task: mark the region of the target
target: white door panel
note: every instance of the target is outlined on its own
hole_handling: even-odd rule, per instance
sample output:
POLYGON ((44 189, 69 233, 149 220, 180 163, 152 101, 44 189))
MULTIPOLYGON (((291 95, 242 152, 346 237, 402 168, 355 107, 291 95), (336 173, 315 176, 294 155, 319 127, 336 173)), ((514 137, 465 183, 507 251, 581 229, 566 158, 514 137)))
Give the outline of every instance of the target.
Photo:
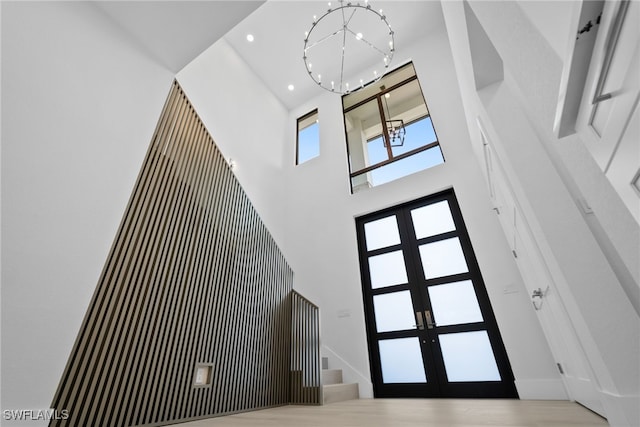
MULTIPOLYGON (((590 152, 638 223, 640 223, 640 190, 635 184, 640 172, 640 132, 638 102, 640 95, 640 28, 637 24, 637 18, 640 14, 640 2, 630 1, 626 10, 615 46, 611 47, 613 52, 609 67, 592 74, 594 79, 603 80, 601 95, 605 95, 602 101, 591 104, 594 94, 589 93, 583 98, 581 117, 586 118, 578 128, 579 132, 590 152)), ((603 37, 611 37, 611 28, 603 28, 603 37)), ((591 87, 598 86, 592 80, 591 87)), ((593 67, 601 65, 594 63, 593 67)))
POLYGON ((578 402, 602 416, 606 416, 600 397, 599 388, 585 354, 552 276, 539 249, 534 236, 529 227, 526 218, 523 214, 499 159, 494 153, 483 132, 485 140, 484 154, 486 171, 491 188, 491 194, 494 205, 498 208, 498 217, 511 247, 529 295, 533 295, 536 290, 541 296, 532 297, 532 303, 552 353, 562 372, 561 376, 570 399, 578 402))

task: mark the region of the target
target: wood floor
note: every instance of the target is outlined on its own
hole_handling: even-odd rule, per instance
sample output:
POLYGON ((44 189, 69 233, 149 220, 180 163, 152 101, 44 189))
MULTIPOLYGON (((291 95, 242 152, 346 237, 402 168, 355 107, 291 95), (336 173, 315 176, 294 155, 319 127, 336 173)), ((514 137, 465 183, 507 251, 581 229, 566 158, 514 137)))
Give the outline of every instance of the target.
POLYGON ((182 427, 310 427, 316 426, 343 427, 396 427, 409 426, 432 427, 477 427, 481 426, 504 427, 585 427, 608 426, 607 421, 576 403, 565 401, 532 401, 489 399, 484 400, 476 399, 362 399, 341 402, 320 406, 286 406, 190 422, 178 425, 182 427))

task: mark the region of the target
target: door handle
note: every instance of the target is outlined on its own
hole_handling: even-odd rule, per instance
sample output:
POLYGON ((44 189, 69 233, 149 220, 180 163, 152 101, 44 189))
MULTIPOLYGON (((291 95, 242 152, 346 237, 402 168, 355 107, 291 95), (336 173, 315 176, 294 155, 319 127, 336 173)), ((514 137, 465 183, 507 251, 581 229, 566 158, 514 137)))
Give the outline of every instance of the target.
POLYGON ((417 313, 416 311, 416 325, 413 326, 415 326, 420 330, 424 330, 424 325, 423 321, 422 314, 419 310, 417 313))
POLYGON ((430 310, 425 310, 424 313, 426 321, 427 327, 428 329, 432 329, 436 326, 434 322, 433 321, 432 316, 430 310))

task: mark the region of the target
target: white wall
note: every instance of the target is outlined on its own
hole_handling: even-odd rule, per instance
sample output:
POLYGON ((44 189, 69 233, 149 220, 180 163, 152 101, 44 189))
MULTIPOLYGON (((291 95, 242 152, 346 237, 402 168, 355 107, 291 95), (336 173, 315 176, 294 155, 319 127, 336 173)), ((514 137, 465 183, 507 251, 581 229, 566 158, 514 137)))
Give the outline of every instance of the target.
POLYGON ((549 44, 559 58, 563 58, 567 48, 566 44, 570 40, 572 30, 566 22, 570 22, 573 11, 575 7, 576 1, 572 0, 528 0, 519 2, 519 6, 528 17, 532 25, 534 25, 549 44))
POLYGON ((235 162, 234 173, 276 241, 281 246, 283 241, 284 225, 285 191, 282 174, 282 159, 283 135, 287 125, 287 111, 278 99, 271 93, 225 40, 221 39, 200 55, 179 73, 176 78, 192 103, 224 157, 235 162))
POLYGON ((126 205, 173 78, 170 72, 149 59, 89 2, 2 2, 2 402, 2 409, 45 409, 49 407, 126 205))
POLYGON ((436 192, 453 186, 460 204, 516 378, 516 384, 522 398, 567 398, 504 236, 492 210, 479 167, 472 153, 448 42, 445 34, 441 32, 421 42, 397 51, 393 61, 398 64, 409 59, 413 60, 446 160, 445 164, 378 187, 351 195, 340 96, 319 90, 319 95, 290 113, 286 140, 287 146, 283 171, 288 195, 286 213, 287 235, 284 251, 296 274, 295 287, 321 307, 323 346, 330 365, 344 369, 345 381, 359 381, 361 397, 372 396, 354 217, 436 192), (319 110, 320 136, 320 157, 295 167, 295 120, 315 108, 319 110))
MULTIPOLYGON (((479 92, 474 89, 462 4, 450 2, 444 7, 449 33, 454 39, 456 68, 462 91, 468 126, 474 126, 478 116, 486 126, 509 173, 515 191, 553 277, 583 351, 595 375, 594 379, 611 425, 635 425, 639 416, 637 407, 640 375, 639 318, 630 298, 637 283, 639 252, 638 226, 577 135, 557 140, 552 133, 553 116, 558 100, 563 61, 556 46, 551 46, 545 32, 531 21, 529 8, 514 2, 469 2, 504 63, 505 80, 479 92), (586 213, 581 207, 580 199, 586 200, 594 212, 586 213)), ((554 5, 536 5, 550 15, 555 13, 554 5)), ((480 139, 476 130, 473 140, 480 139)))

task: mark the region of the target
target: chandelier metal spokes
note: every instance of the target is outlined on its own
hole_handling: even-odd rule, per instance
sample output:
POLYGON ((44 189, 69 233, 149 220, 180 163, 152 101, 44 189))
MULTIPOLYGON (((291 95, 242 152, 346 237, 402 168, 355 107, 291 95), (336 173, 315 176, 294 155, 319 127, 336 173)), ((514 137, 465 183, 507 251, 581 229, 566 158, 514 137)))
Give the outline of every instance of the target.
POLYGON ((340 6, 332 8, 329 2, 329 9, 320 18, 314 17, 311 28, 305 34, 303 59, 309 76, 321 87, 329 91, 342 94, 350 93, 371 82, 379 80, 385 73, 391 62, 394 52, 394 33, 381 10, 375 11, 366 0, 363 4, 340 1, 340 6))

